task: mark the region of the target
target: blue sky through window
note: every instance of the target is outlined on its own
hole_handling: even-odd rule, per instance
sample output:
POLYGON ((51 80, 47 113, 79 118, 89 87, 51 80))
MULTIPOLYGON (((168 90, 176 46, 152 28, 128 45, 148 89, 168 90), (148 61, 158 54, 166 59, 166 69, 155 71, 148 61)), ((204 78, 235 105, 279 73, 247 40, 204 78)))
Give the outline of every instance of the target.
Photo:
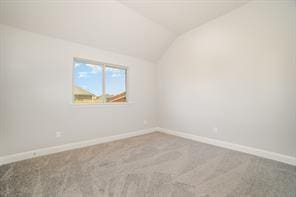
POLYGON ((106 94, 115 95, 116 95, 125 91, 125 70, 121 69, 114 68, 110 67, 106 67, 105 69, 106 79, 106 94))
MULTIPOLYGON (((79 62, 75 62, 74 71, 74 85, 82 88, 98 96, 101 96, 103 92, 102 87, 103 89, 102 80, 102 68, 101 66, 84 63, 79 62)), ((126 73, 124 69, 120 69, 111 67, 106 67, 105 70, 105 76, 106 84, 105 82, 106 90, 106 94, 115 95, 125 91, 126 87, 125 86, 125 78, 126 73)))

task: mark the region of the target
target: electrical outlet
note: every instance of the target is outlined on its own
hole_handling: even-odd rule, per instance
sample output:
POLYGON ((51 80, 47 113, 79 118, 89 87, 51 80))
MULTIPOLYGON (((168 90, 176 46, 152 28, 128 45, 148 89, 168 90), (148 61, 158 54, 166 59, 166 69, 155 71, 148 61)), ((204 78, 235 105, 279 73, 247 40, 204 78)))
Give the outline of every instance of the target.
POLYGON ((56 138, 58 138, 62 137, 62 132, 56 132, 56 138))
POLYGON ((214 133, 218 133, 218 128, 214 127, 213 130, 214 133))
POLYGON ((149 121, 145 120, 143 121, 144 125, 147 125, 149 123, 147 122, 149 121))

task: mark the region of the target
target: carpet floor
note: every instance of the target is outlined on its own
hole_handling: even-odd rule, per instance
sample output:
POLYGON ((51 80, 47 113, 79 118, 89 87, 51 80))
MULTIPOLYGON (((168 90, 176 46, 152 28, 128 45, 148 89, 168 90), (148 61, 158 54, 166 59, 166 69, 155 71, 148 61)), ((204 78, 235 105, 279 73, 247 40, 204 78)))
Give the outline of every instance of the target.
POLYGON ((246 154, 201 143, 161 133, 157 132, 149 134, 112 142, 35 158, 0 166, 0 197, 51 197, 144 197, 296 197, 296 167, 246 154))

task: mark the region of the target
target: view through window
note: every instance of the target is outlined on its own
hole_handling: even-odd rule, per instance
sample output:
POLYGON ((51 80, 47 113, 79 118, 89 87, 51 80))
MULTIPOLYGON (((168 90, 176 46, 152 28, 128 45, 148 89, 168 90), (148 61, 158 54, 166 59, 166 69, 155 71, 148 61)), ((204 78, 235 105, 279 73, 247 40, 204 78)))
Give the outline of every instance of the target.
POLYGON ((74 76, 73 85, 73 102, 76 103, 94 104, 97 103, 118 103, 127 102, 127 93, 126 89, 127 79, 127 68, 120 66, 113 65, 104 63, 99 63, 91 61, 78 59, 74 59, 74 71, 73 78, 74 76))

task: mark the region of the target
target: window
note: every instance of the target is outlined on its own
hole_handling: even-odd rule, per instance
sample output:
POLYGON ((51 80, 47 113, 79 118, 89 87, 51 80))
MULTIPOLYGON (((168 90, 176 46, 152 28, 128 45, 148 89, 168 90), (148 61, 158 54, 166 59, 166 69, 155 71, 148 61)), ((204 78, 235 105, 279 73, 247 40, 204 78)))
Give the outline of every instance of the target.
POLYGON ((73 87, 73 102, 77 104, 81 103, 82 104, 108 103, 120 103, 127 102, 127 68, 122 66, 118 66, 110 64, 105 63, 101 63, 87 60, 78 59, 74 58, 73 87))

